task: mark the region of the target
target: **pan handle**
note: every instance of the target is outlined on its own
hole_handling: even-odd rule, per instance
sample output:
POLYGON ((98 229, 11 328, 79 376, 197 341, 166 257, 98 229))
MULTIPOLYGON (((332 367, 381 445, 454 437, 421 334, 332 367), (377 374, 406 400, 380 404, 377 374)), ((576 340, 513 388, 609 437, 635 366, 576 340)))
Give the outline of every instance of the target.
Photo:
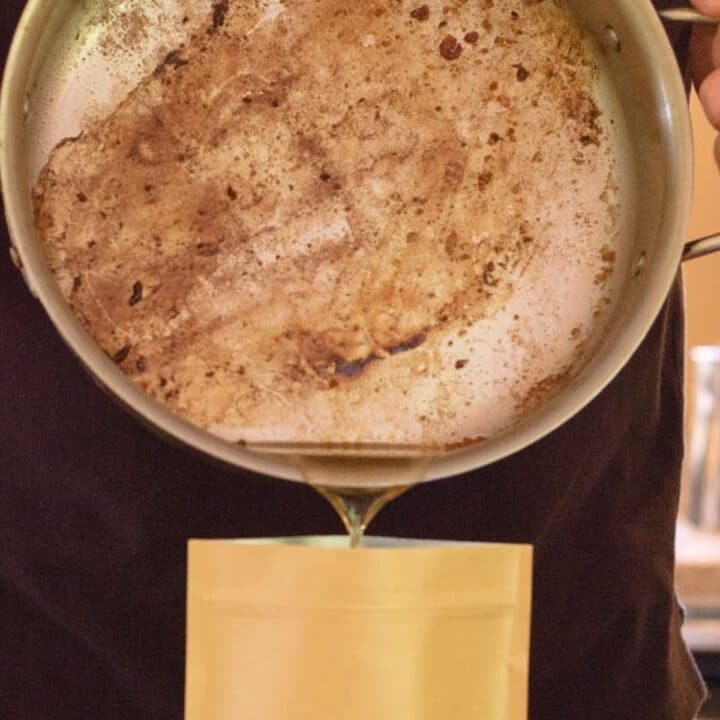
POLYGON ((720 234, 714 234, 690 242, 685 245, 682 258, 683 262, 691 260, 716 252, 720 251, 720 234))
POLYGON ((681 22, 686 22, 696 24, 711 24, 715 25, 720 24, 720 17, 713 17, 705 15, 696 10, 689 8, 674 8, 665 10, 659 11, 659 15, 668 21, 681 22))

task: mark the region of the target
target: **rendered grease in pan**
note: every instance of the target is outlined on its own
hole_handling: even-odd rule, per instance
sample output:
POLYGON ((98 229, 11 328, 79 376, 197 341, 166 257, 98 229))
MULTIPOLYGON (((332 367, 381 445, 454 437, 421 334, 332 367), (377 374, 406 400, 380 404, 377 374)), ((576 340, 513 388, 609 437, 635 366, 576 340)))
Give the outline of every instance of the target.
POLYGON ((601 60, 559 3, 402 2, 361 4, 350 0, 229 1, 193 4, 192 17, 172 6, 137 19, 127 43, 100 16, 79 57, 79 77, 93 60, 118 63, 115 88, 136 85, 126 96, 73 119, 83 133, 55 148, 35 187, 36 220, 45 240, 54 272, 71 306, 103 349, 143 388, 178 414, 232 441, 379 442, 458 445, 499 434, 568 382, 593 350, 612 312, 612 286, 627 264, 617 242, 624 222, 619 200, 626 182, 616 163, 623 130, 599 84, 601 60), (128 43, 153 46, 128 62, 128 43))

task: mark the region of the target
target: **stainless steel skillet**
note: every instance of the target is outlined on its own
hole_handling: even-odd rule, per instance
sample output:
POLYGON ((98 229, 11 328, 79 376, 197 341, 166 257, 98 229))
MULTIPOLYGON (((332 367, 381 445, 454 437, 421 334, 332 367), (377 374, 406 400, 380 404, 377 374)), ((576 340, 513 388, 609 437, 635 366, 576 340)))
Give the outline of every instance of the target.
MULTIPOLYGON (((465 472, 515 453, 553 430, 574 415, 611 381, 640 343, 658 313, 682 261, 720 248, 718 235, 685 245, 692 186, 692 141, 684 87, 665 32, 649 0, 611 0, 601 3, 567 0, 578 22, 604 47, 605 70, 620 101, 630 140, 626 159, 636 178, 633 231, 624 241, 634 260, 620 286, 621 297, 611 326, 597 352, 569 386, 504 435, 464 450, 428 456, 425 479, 429 480, 465 472)), ((248 448, 227 443, 183 421, 145 395, 115 366, 87 335, 63 299, 50 272, 33 224, 30 190, 53 142, 72 134, 72 118, 59 114, 48 98, 74 98, 80 114, 85 106, 100 102, 109 80, 104 69, 78 65, 84 44, 95 40, 82 30, 90 13, 111 12, 116 3, 67 0, 31 0, 22 18, 7 63, 0 102, 0 168, 6 213, 13 241, 12 253, 28 284, 67 343, 102 385, 148 423, 186 444, 229 463, 286 479, 301 479, 297 455, 340 456, 327 472, 327 483, 342 468, 344 485, 396 485, 398 474, 415 458, 427 454, 427 449, 395 447, 280 447, 248 448), (378 475, 370 458, 391 459, 387 475, 378 475), (78 76, 89 80, 79 86, 78 76)), ((144 39, 142 54, 151 58, 164 39, 144 39)), ((127 78, 142 59, 128 57, 127 78)), ((702 17, 685 13, 679 20, 700 21, 702 17)))

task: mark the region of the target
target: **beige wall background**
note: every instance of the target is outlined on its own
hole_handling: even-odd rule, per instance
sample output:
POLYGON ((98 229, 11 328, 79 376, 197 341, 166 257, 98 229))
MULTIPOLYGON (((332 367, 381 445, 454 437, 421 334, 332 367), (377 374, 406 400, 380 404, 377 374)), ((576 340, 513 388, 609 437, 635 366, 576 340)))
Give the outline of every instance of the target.
MULTIPOLYGON (((687 340, 689 347, 700 344, 720 344, 720 253, 685 264, 684 272, 686 285, 687 319, 687 340)), ((689 233, 692 238, 720 232, 720 173, 713 158, 713 144, 717 132, 707 122, 697 97, 693 96, 691 103, 695 136, 696 158, 695 198, 689 233)))

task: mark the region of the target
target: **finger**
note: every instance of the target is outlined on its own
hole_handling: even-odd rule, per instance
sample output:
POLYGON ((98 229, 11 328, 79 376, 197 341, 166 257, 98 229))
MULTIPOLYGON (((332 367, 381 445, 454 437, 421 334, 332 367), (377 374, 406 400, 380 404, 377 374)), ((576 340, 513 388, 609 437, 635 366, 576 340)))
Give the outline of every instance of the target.
MULTIPOLYGON (((715 32, 712 38, 710 51, 713 65, 716 68, 720 67, 720 29, 715 28, 715 32)), ((709 28, 711 32, 712 35, 712 28, 709 28)))
POLYGON ((698 94, 709 120, 716 129, 720 130, 720 69, 716 69, 707 76, 702 82, 698 88, 698 94))
POLYGON ((692 0, 692 4, 696 7, 696 9, 705 14, 712 16, 720 16, 720 0, 692 0))
POLYGON ((717 35, 716 28, 705 25, 697 25, 694 30, 690 51, 690 68, 691 74, 695 87, 699 87, 707 77, 712 73, 716 66, 714 63, 713 53, 717 35))

